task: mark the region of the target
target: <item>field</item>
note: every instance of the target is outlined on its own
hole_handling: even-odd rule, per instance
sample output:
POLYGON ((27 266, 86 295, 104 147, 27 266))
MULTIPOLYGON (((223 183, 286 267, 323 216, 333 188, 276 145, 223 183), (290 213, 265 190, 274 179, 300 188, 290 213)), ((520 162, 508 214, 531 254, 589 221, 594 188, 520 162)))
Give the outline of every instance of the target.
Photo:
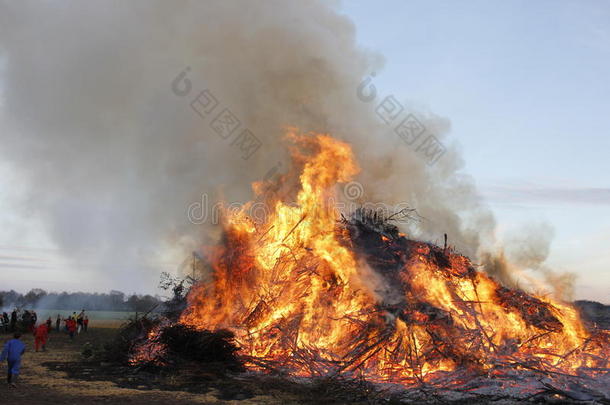
MULTIPOLYGON (((10 404, 72 404, 76 403, 157 404, 238 404, 242 405, 263 404, 342 404, 369 403, 365 397, 366 393, 351 385, 340 386, 333 382, 297 383, 285 379, 255 375, 251 373, 220 376, 212 370, 203 370, 198 367, 152 373, 129 367, 122 367, 98 361, 86 361, 81 354, 85 344, 97 345, 111 340, 116 334, 124 319, 108 319, 96 319, 87 333, 82 333, 72 341, 63 331, 50 333, 46 352, 35 352, 33 346, 33 336, 28 334, 22 337, 27 349, 22 362, 22 367, 16 389, 9 389, 4 380, 0 380, 0 402, 10 404)), ((4 343, 12 335, 0 332, 0 342, 4 343)), ((6 371, 6 365, 2 363, 2 377, 6 371)))
MULTIPOLYGON (((46 352, 35 352, 33 348, 33 338, 30 334, 22 337, 27 347, 27 351, 23 358, 21 374, 17 389, 9 389, 4 380, 5 364, 1 364, 3 379, 0 384, 0 402, 18 404, 63 404, 109 402, 113 403, 152 404, 178 403, 183 404, 223 404, 227 403, 254 404, 286 403, 286 398, 280 399, 232 391, 232 387, 216 380, 213 385, 221 388, 213 388, 205 378, 194 384, 191 380, 185 385, 179 376, 165 376, 157 385, 155 377, 140 373, 136 374, 132 369, 117 367, 98 362, 86 362, 81 355, 82 347, 88 342, 94 345, 112 338, 123 320, 107 318, 95 322, 96 326, 78 336, 72 342, 64 332, 51 332, 46 352)), ((3 344, 11 335, 3 333, 0 338, 3 344)))
MULTIPOLYGON (((391 396, 364 390, 362 386, 340 386, 332 382, 296 383, 285 379, 255 376, 250 373, 220 377, 211 372, 196 368, 167 371, 155 374, 127 367, 120 367, 97 361, 86 361, 81 354, 83 347, 86 343, 97 345, 111 340, 116 334, 119 327, 131 313, 91 312, 87 313, 91 320, 89 331, 78 336, 72 342, 64 332, 51 332, 46 352, 33 352, 33 336, 26 335, 22 337, 28 349, 23 358, 22 373, 19 379, 17 389, 9 389, 4 380, 5 364, 0 365, 3 378, 0 382, 0 403, 15 404, 72 404, 77 403, 184 404, 330 404, 399 403, 391 400, 391 396)), ((599 325, 609 319, 610 307, 595 303, 576 303, 585 313, 587 322, 594 322, 599 325)), ((0 333, 0 343, 8 339, 11 335, 0 333)), ((39 311, 39 317, 45 312, 39 311)))
MULTIPOLYGON (((91 327, 115 328, 120 326, 124 321, 136 314, 135 312, 119 311, 86 311, 86 314, 89 318, 91 327)), ((70 311, 53 309, 42 309, 37 311, 39 322, 48 318, 51 317, 54 327, 55 325, 55 321, 58 314, 63 318, 70 316, 74 312, 79 313, 81 309, 75 309, 70 311)))

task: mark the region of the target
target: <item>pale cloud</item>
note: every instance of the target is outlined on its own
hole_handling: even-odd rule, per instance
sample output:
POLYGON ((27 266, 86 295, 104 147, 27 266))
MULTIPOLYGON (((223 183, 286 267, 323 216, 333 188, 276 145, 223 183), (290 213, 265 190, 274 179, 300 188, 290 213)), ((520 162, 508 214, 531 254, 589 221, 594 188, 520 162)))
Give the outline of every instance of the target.
POLYGON ((585 204, 610 205, 610 188, 574 187, 535 185, 523 184, 525 185, 491 185, 481 187, 481 192, 490 203, 499 204, 505 204, 520 205, 547 203, 556 204, 585 204))

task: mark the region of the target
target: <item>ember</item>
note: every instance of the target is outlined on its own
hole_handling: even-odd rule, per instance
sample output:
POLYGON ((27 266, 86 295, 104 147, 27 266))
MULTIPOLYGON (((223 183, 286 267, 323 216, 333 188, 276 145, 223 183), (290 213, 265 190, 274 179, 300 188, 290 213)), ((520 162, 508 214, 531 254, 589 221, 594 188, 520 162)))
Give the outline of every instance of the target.
MULTIPOLYGON (((397 383, 405 386, 466 381, 473 385, 473 376, 516 379, 514 372, 540 373, 546 376, 574 376, 592 378, 608 371, 608 334, 602 331, 588 331, 571 305, 502 286, 490 277, 474 268, 470 260, 451 249, 407 238, 393 225, 391 216, 361 209, 345 217, 328 203, 337 199, 335 184, 349 181, 359 172, 349 145, 325 135, 300 135, 292 132, 294 170, 281 180, 286 189, 298 178, 299 184, 295 196, 280 196, 277 192, 265 197, 273 212, 262 225, 253 221, 246 214, 248 207, 225 218, 222 245, 206 248, 207 258, 213 270, 213 281, 194 285, 188 296, 188 305, 178 321, 185 327, 201 330, 231 330, 240 349, 239 356, 251 369, 284 373, 294 376, 359 376, 373 382, 397 383), (287 204, 287 197, 293 197, 298 204, 287 204)), ((263 184, 254 184, 259 200, 265 191, 263 184)), ((394 215, 409 216, 414 212, 402 211, 394 215)))

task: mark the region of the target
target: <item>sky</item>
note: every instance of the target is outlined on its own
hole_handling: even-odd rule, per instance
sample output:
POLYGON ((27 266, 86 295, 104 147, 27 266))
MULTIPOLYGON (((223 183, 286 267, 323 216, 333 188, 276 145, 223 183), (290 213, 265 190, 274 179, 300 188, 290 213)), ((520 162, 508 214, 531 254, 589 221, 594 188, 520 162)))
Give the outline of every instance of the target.
POLYGON ((601 1, 379 1, 345 1, 342 10, 356 22, 358 40, 364 47, 381 52, 386 58, 386 66, 375 77, 375 84, 387 93, 451 119, 450 139, 458 143, 465 159, 465 171, 472 176, 498 218, 500 234, 512 234, 533 223, 550 224, 555 231, 548 263, 554 267, 576 273, 576 297, 610 302, 610 101, 610 3, 601 1))
MULTIPOLYGON (((610 281, 610 121, 610 3, 602 1, 345 1, 338 6, 338 11, 353 20, 360 46, 384 54, 386 66, 375 75, 375 84, 382 92, 449 119, 452 126, 446 141, 458 146, 464 158, 465 172, 471 175, 498 219, 498 233, 509 236, 521 232, 532 224, 550 224, 554 237, 548 262, 554 268, 576 273, 576 298, 587 298, 609 303, 610 281)), ((82 259, 75 268, 53 244, 34 216, 15 215, 10 195, 20 191, 19 175, 0 161, 0 225, 5 229, 0 239, 0 290, 6 286, 24 291, 36 286, 52 290, 83 289, 82 280, 92 280, 103 289, 120 289, 95 271, 95 265, 82 259), (9 273, 19 275, 7 281, 9 273)), ((156 258, 146 265, 171 269, 180 264, 156 258)))

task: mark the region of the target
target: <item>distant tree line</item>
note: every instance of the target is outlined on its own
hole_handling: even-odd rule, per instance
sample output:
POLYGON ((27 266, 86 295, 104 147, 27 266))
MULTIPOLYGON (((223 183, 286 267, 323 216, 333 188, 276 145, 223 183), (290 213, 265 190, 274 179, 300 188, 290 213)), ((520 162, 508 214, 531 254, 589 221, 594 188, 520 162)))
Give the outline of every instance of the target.
POLYGON ((158 296, 133 294, 129 296, 120 291, 113 290, 108 293, 60 292, 48 292, 44 290, 35 288, 24 294, 14 291, 0 291, 0 308, 7 310, 12 310, 13 308, 36 309, 79 310, 78 309, 109 311, 136 311, 141 312, 148 311, 157 305, 163 302, 162 298, 158 296))

